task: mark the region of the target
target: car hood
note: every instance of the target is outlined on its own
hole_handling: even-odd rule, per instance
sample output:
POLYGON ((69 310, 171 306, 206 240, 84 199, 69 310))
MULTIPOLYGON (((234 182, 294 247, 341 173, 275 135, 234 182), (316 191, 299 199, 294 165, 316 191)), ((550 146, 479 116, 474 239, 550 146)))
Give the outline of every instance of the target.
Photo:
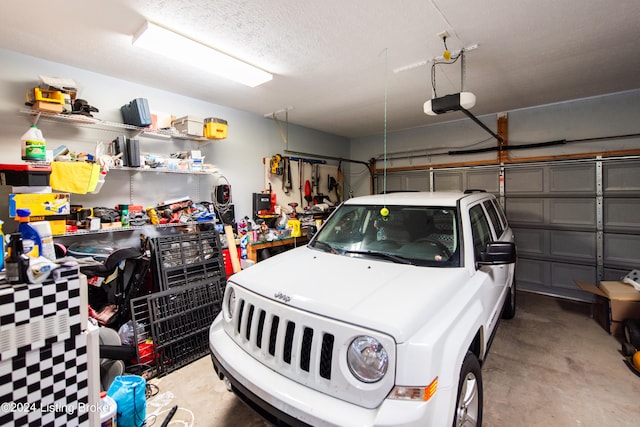
POLYGON ((468 274, 464 268, 439 268, 405 265, 377 259, 352 257, 334 254, 312 249, 305 246, 291 250, 258 263, 232 276, 229 280, 265 297, 299 309, 387 333, 400 343, 412 336, 416 329, 423 326, 454 298, 468 274), (286 303, 282 301, 283 297, 289 298, 286 303))

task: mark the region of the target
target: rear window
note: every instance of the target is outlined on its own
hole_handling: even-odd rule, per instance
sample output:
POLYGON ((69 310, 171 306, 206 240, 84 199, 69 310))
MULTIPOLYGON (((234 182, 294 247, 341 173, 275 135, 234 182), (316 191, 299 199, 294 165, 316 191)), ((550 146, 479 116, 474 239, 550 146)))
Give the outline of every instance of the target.
POLYGON ((483 203, 493 225, 497 236, 499 238, 503 235, 504 229, 502 222, 497 211, 497 209, 492 200, 488 200, 483 203))

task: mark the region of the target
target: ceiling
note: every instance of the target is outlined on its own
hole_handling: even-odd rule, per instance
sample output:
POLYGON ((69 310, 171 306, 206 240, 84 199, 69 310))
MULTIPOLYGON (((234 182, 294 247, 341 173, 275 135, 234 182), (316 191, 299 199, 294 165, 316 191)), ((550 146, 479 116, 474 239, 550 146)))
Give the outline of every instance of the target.
POLYGON ((453 52, 478 45, 465 53, 464 79, 461 79, 461 62, 435 66, 437 96, 464 91, 474 92, 478 101, 471 111, 476 116, 640 88, 640 2, 636 0, 396 0, 334 0, 312 1, 288 0, 251 1, 245 0, 23 0, 4 3, 0 22, 0 47, 250 112, 277 117, 299 125, 353 138, 463 118, 461 111, 433 117, 423 114, 423 103, 432 97, 431 71, 433 59, 443 55, 444 45, 438 33, 448 31, 447 46, 453 52), (132 36, 147 19, 221 50, 274 74, 274 80, 251 89, 175 63, 131 46, 132 36))

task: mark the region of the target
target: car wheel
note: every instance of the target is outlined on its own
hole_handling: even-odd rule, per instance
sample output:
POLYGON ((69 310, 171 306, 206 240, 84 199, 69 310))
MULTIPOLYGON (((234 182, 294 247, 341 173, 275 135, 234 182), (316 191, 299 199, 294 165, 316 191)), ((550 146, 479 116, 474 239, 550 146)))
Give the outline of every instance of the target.
POLYGON ((479 361, 473 353, 467 352, 463 362, 460 374, 458 389, 458 394, 454 418, 453 427, 470 427, 482 425, 483 397, 482 379, 479 361))
POLYGON ((502 316, 503 319, 511 319, 515 316, 516 310, 516 281, 514 277, 505 302, 503 307, 502 316))

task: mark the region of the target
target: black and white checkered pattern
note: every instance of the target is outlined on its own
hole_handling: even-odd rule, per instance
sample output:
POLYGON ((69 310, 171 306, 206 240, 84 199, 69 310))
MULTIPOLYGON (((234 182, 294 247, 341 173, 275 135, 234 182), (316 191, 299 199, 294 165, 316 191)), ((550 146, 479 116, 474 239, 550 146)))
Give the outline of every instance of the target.
POLYGON ((0 285, 0 405, 0 425, 53 426, 89 425, 89 405, 87 336, 82 333, 83 327, 80 314, 80 282, 76 266, 74 270, 61 270, 56 276, 56 280, 49 280, 42 284, 0 285))

